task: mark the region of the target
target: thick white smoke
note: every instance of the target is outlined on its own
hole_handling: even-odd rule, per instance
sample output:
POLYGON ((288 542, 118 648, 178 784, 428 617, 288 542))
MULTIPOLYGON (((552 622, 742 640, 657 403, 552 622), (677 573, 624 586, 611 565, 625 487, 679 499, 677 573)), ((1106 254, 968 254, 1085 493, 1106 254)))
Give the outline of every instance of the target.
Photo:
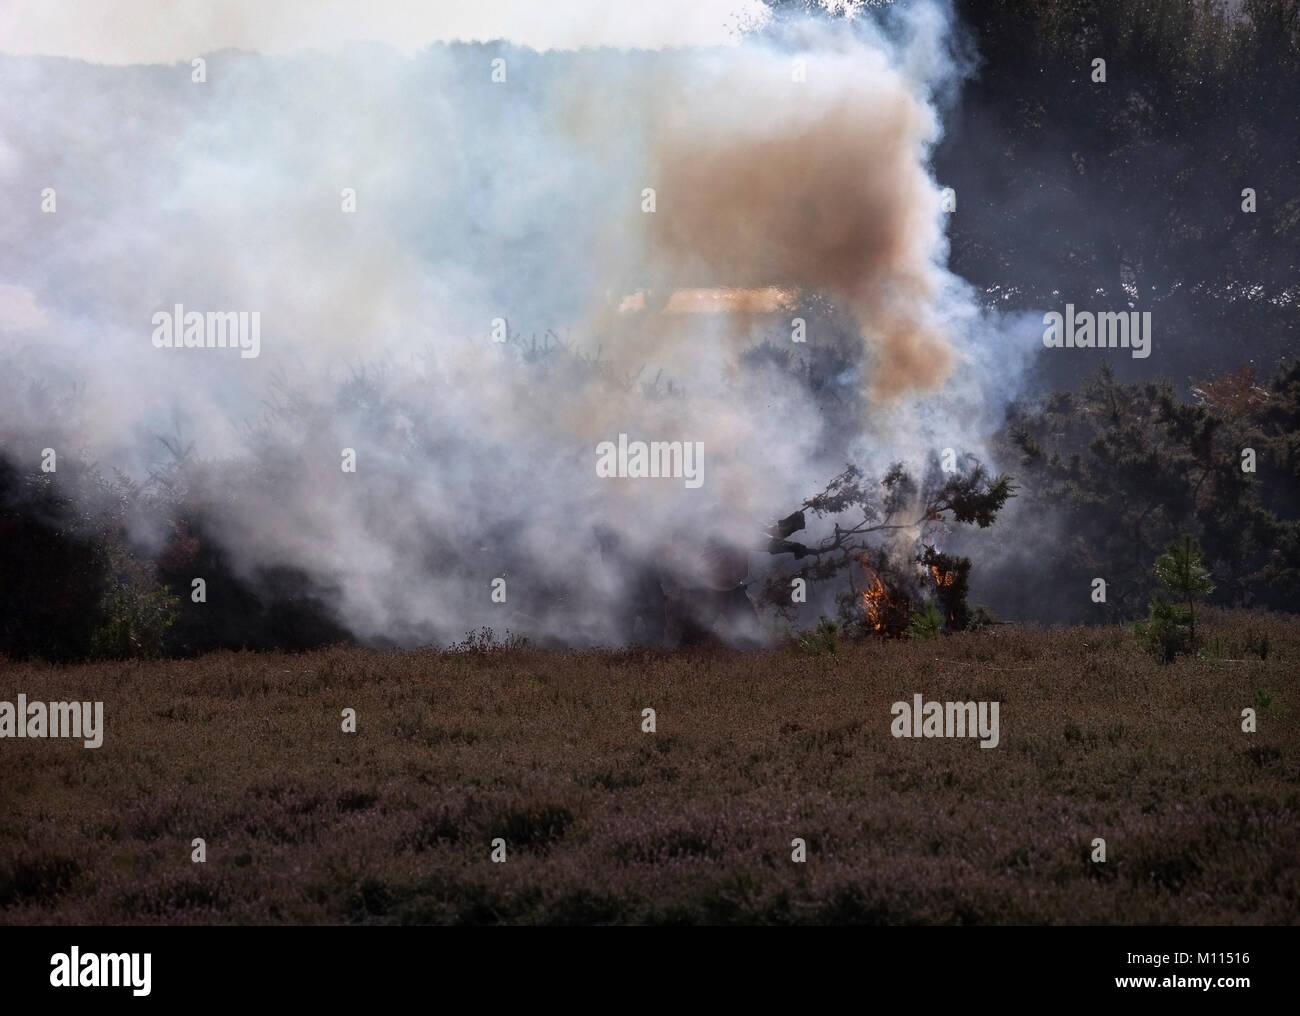
MULTIPOLYGON (((921 5, 888 32, 871 24, 812 25, 718 50, 537 52, 496 45, 438 45, 412 56, 361 45, 335 56, 210 53, 204 84, 185 65, 105 68, 52 58, 0 57, 0 190, 19 199, 0 220, 0 441, 11 460, 34 469, 43 447, 65 448, 142 478, 162 451, 156 435, 178 435, 194 446, 190 496, 239 570, 289 565, 338 592, 339 620, 363 639, 444 640, 486 623, 579 644, 625 637, 618 607, 627 577, 602 558, 595 532, 617 530, 624 556, 689 560, 710 537, 743 544, 852 460, 874 469, 899 458, 919 463, 936 445, 977 452, 1011 391, 1022 357, 946 269, 941 191, 926 163, 941 128, 931 95, 953 75, 938 9, 921 5), (617 437, 704 443, 704 486, 691 490, 679 479, 598 479, 594 448, 617 437), (246 359, 227 349, 155 349, 152 316, 178 303, 188 310, 260 312, 260 356, 246 359), (713 313, 682 313, 686 295, 656 309, 674 290, 766 287, 784 294, 777 312, 755 312, 734 296, 713 313), (490 580, 507 578, 507 604, 490 602, 490 580), (792 318, 807 320, 807 343, 791 342, 792 318), (507 320, 512 342, 493 342, 493 320, 507 320), (357 472, 342 472, 342 449, 355 449, 357 472), (42 212, 43 189, 53 188, 58 211, 42 212), (342 211, 344 188, 355 190, 356 212, 342 211), (655 190, 655 212, 642 211, 645 189, 655 190), (741 357, 766 340, 768 356, 741 357)), ((135 538, 157 548, 167 534, 144 531, 135 538)))

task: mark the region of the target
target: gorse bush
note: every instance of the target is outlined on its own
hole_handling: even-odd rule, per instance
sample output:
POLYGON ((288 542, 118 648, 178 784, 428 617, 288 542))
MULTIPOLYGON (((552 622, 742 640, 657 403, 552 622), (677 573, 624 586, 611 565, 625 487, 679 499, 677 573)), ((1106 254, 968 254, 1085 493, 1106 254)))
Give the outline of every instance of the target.
POLYGON ((943 629, 944 621, 943 616, 935 605, 927 602, 923 607, 913 613, 906 630, 908 638, 920 640, 930 639, 940 635, 943 629))
POLYGON ((797 640, 800 649, 806 654, 815 656, 836 654, 838 647, 838 626, 836 622, 823 616, 815 630, 800 635, 797 640))
POLYGON ((155 658, 162 654, 167 630, 175 623, 179 600, 160 586, 147 587, 128 582, 104 598, 102 606, 108 617, 93 633, 91 639, 91 654, 98 658, 155 658))
POLYGON ((102 554, 105 579, 105 589, 98 606, 102 621, 91 634, 91 654, 98 658, 153 658, 163 654, 167 631, 176 623, 180 600, 154 579, 149 567, 132 558, 119 541, 107 544, 102 554))

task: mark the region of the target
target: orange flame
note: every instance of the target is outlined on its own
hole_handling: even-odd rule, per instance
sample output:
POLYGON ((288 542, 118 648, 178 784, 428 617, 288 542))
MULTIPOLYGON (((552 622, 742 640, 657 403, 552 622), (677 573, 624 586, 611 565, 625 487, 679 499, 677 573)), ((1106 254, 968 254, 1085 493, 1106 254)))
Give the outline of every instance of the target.
POLYGON ((878 632, 884 628, 885 609, 888 604, 888 593, 883 583, 877 574, 871 572, 873 583, 861 593, 866 620, 878 632))
POLYGON ((952 571, 941 571, 937 565, 931 565, 930 570, 937 585, 942 588, 950 587, 954 585, 956 576, 952 571))

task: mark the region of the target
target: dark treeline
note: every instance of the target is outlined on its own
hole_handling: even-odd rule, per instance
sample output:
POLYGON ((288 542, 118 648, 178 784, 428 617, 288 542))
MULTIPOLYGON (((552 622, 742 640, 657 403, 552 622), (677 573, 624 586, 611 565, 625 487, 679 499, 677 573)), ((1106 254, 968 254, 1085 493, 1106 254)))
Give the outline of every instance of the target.
POLYGON ((1022 492, 1005 522, 1020 529, 1015 549, 999 557, 976 584, 1009 615, 1061 620, 1139 615, 1153 585, 1152 562, 1167 540, 1185 532, 1201 540, 1217 583, 1216 602, 1294 609, 1299 601, 1297 362, 1300 304, 1300 3, 1295 0, 1048 0, 955 0, 973 74, 954 98, 935 160, 936 177, 958 194, 949 225, 952 269, 980 289, 988 306, 1006 310, 1061 311, 1067 302, 1083 309, 1151 312, 1153 350, 1147 359, 1079 350, 1046 350, 1037 363, 1037 397, 1013 409, 997 465, 1016 474, 1022 492), (1110 587, 1105 608, 1056 590, 1082 590, 1093 577, 1106 577, 1110 587), (1241 468, 1246 448, 1255 450, 1255 473, 1241 468), (1094 378, 1101 357, 1109 370, 1094 378))
POLYGON ((239 574, 207 530, 213 517, 167 481, 177 478, 155 476, 141 486, 120 476, 107 480, 96 466, 64 456, 54 474, 19 470, 10 461, 0 461, 0 655, 58 660, 193 655, 221 648, 300 649, 349 639, 347 631, 336 621, 316 582, 283 566, 239 574), (162 548, 154 553, 130 537, 140 526, 169 533, 162 548), (203 576, 205 601, 199 607, 194 600, 193 577, 203 576))
POLYGON ((1153 563, 1169 541, 1189 535, 1200 543, 1216 584, 1211 603, 1294 611, 1300 603, 1300 360, 1292 360, 1258 383, 1247 366, 1193 385, 1194 397, 1184 401, 1169 383, 1120 382, 1108 367, 1073 391, 1060 391, 1030 406, 1015 406, 999 438, 999 465, 1015 474, 1019 489, 1013 514, 1003 518, 995 556, 973 551, 983 567, 978 590, 1008 617, 1067 622, 1130 619, 1141 615, 1156 585, 1153 563), (1087 593, 1094 578, 1106 580, 1106 603, 1094 603, 1087 593))
MULTIPOLYGON (((977 68, 945 120, 945 138, 934 159, 937 179, 957 192, 957 208, 950 221, 951 267, 1002 309, 1060 310, 1067 301, 1085 309, 1151 311, 1154 335, 1152 356, 1145 361, 1116 357, 1120 378, 1171 378, 1185 394, 1191 379, 1252 361, 1262 377, 1296 351, 1300 278, 1300 7, 1298 0, 1037 0, 959 0, 955 6, 977 68), (1093 81, 1096 59, 1105 60, 1105 82, 1093 81), (1243 211, 1250 189, 1256 211, 1243 211)), ((1069 356, 1048 357, 1041 364, 1054 389, 1096 369, 1069 356)))

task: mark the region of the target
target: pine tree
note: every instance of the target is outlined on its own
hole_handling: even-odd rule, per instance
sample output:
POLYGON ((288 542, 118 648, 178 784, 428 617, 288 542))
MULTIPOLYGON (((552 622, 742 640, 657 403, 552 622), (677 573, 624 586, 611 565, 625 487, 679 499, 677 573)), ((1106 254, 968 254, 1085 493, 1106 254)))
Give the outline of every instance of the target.
POLYGON ((1192 645, 1195 646, 1195 600, 1209 595, 1215 588, 1209 570, 1204 566, 1200 548, 1190 536, 1184 536, 1180 539, 1170 542, 1155 563, 1155 574, 1162 588, 1169 593, 1179 602, 1186 605, 1192 645))

